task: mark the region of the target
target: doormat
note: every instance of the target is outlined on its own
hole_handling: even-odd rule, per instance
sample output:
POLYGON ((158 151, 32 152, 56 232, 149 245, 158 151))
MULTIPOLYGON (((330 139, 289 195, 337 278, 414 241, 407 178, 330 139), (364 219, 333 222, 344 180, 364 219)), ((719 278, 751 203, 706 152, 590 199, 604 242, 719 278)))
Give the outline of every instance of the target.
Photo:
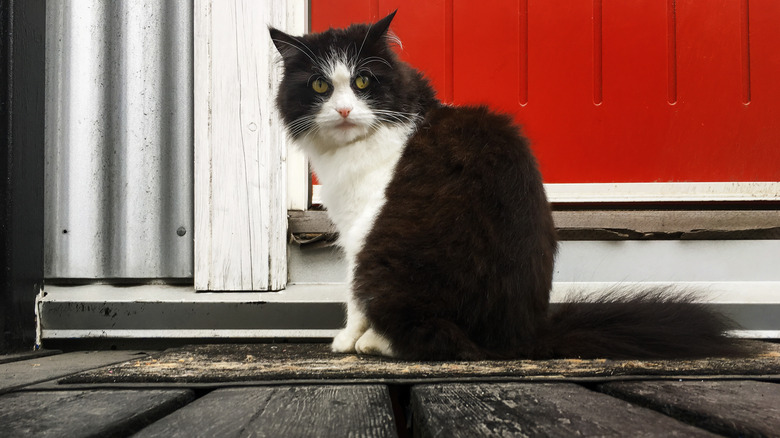
POLYGON ((171 349, 139 359, 87 371, 58 380, 62 384, 172 383, 179 384, 211 384, 231 382, 259 383, 290 382, 394 382, 494 380, 506 381, 521 380, 586 380, 601 381, 640 378, 706 378, 751 377, 769 379, 780 379, 780 344, 767 343, 761 352, 752 357, 739 359, 713 358, 694 360, 582 360, 578 359, 433 362, 410 362, 371 356, 331 353, 328 344, 226 344, 194 345, 171 349))

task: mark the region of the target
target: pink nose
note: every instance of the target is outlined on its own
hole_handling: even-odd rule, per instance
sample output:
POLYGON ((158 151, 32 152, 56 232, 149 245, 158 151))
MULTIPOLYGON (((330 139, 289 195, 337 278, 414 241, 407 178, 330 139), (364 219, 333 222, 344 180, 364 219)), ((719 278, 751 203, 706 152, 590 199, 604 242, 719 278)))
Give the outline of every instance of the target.
POLYGON ((351 109, 349 108, 339 108, 335 110, 340 114, 342 118, 347 118, 349 115, 351 111, 351 109))

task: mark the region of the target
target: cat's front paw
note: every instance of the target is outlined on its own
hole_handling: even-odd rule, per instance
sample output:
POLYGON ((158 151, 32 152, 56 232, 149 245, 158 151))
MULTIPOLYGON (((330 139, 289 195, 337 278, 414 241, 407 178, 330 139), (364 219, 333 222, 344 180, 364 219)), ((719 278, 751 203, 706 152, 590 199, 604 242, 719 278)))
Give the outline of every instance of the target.
POLYGON ((354 330, 342 329, 334 339, 331 346, 333 352, 338 353, 355 353, 356 351, 355 345, 357 340, 364 333, 352 331, 354 330))
POLYGON ((368 329, 357 341, 355 345, 355 349, 359 354, 378 355, 390 357, 394 356, 389 340, 372 329, 368 329))

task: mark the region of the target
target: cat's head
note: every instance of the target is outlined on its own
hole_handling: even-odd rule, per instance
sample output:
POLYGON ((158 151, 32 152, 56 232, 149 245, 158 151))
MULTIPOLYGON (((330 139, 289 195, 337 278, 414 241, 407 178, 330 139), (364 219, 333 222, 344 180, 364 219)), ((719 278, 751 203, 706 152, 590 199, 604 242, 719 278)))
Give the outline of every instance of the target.
POLYGON ((369 135, 384 124, 414 123, 418 117, 419 105, 414 105, 415 98, 409 94, 410 69, 397 58, 391 47, 394 37, 387 32, 395 12, 373 24, 357 24, 344 29, 333 29, 320 33, 301 36, 292 36, 276 29, 270 28, 271 37, 283 60, 284 73, 277 97, 277 104, 289 133, 294 138, 313 136, 315 141, 335 146, 346 144, 369 135))

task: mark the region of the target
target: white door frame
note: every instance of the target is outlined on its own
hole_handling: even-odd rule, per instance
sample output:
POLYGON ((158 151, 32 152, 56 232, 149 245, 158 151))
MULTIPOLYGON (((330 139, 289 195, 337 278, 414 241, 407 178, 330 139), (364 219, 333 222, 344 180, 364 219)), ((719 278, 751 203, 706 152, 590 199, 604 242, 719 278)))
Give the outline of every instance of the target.
MULTIPOLYGON (((195 231, 194 272, 195 290, 204 291, 282 290, 287 278, 286 242, 287 233, 287 138, 279 122, 274 103, 275 89, 281 75, 276 53, 266 27, 270 25, 298 35, 306 30, 307 2, 303 0, 196 0, 194 16, 195 231)), ((294 172, 300 173, 300 156, 294 155, 294 172)))

